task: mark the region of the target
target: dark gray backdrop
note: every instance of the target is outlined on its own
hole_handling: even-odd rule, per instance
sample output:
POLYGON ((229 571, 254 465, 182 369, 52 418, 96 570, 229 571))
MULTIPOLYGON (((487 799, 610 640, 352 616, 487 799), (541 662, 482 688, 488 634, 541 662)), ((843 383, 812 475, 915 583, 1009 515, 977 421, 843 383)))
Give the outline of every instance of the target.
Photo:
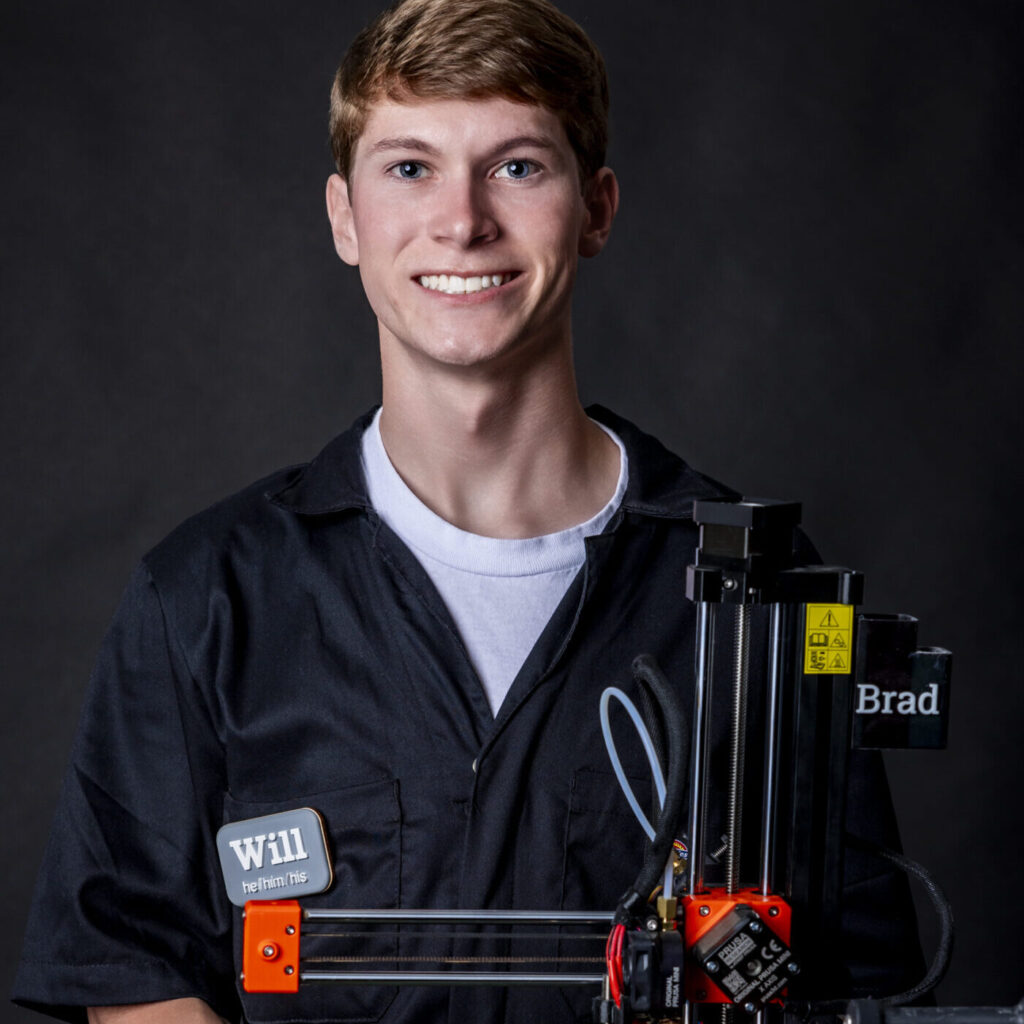
MULTIPOLYGON (((1018 528, 1022 250, 1022 10, 1018 0, 865 0, 855 3, 566 0, 606 54, 613 87, 613 163, 624 188, 620 218, 607 251, 582 272, 575 335, 582 392, 636 419, 698 466, 750 493, 798 498, 822 555, 867 573, 867 608, 919 614, 923 641, 953 648, 956 658, 950 751, 888 756, 907 851, 930 866, 953 900, 959 925, 957 956, 939 995, 944 1003, 1011 1003, 1024 994, 1022 831, 1021 547, 1018 528)), ((186 515, 282 464, 304 460, 378 397, 375 330, 355 273, 335 259, 322 209, 327 93, 335 62, 376 2, 20 2, 3 5, 2 116, 3 529, 3 976, 7 984, 90 663, 124 581, 139 556, 186 515)), ((0 1019, 36 1019, 1 1007, 0 1019)))

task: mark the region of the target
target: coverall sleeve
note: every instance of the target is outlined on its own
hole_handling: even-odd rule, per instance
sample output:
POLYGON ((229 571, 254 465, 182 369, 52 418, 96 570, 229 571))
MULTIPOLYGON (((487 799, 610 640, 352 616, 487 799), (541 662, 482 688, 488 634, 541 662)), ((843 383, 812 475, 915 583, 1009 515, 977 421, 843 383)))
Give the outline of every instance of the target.
POLYGON ((16 1002, 68 1021, 84 1021, 86 1006, 145 1002, 192 996, 202 998, 224 1017, 237 1013, 231 957, 229 906, 222 892, 213 841, 223 801, 223 758, 208 707, 166 623, 160 596, 144 565, 133 575, 102 646, 87 696, 36 889, 13 995, 16 1002))
MULTIPOLYGON (((923 979, 926 970, 908 876, 885 860, 848 846, 845 855, 845 879, 841 910, 843 958, 850 972, 853 997, 882 996, 907 991, 923 979)), ((846 827, 847 832, 869 843, 902 853, 896 817, 880 751, 855 749, 851 754, 846 827)))

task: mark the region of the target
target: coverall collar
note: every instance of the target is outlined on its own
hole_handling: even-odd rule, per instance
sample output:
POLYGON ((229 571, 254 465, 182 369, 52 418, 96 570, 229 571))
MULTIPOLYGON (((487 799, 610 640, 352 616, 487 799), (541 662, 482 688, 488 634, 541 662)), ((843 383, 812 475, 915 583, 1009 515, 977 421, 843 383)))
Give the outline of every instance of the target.
MULTIPOLYGON (((694 499, 711 497, 738 498, 738 493, 696 472, 653 437, 599 404, 587 407, 587 414, 616 433, 623 441, 630 459, 630 475, 621 508, 622 512, 661 518, 689 518, 694 499)), ((361 469, 360 456, 361 439, 375 412, 375 407, 357 419, 349 429, 330 442, 309 464, 294 469, 285 487, 266 495, 274 505, 301 515, 327 515, 352 510, 372 510, 361 469)))

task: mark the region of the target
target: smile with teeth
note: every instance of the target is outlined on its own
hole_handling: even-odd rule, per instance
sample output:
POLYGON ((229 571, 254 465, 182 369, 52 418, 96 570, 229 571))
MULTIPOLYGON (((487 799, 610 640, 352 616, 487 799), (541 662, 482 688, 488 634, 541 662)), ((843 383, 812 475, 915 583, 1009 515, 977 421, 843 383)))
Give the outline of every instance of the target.
POLYGON ((451 295, 472 293, 503 285, 512 279, 515 274, 509 273, 500 273, 475 276, 462 276, 454 274, 424 275, 418 278, 419 284, 425 288, 451 295))

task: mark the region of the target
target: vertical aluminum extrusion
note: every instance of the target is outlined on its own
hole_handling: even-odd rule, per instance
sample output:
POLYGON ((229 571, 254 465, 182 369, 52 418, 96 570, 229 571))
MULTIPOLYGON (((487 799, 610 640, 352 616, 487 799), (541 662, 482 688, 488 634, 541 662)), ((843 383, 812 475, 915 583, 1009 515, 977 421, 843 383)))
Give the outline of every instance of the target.
POLYGON ((780 742, 779 729, 781 715, 783 606, 777 603, 770 606, 769 669, 767 701, 767 719, 764 773, 764 789, 762 811, 760 879, 759 885, 761 894, 767 896, 773 892, 773 855, 776 828, 778 759, 780 742))
POLYGON ((687 891, 692 894, 704 890, 704 833, 707 789, 706 782, 710 727, 710 696, 713 665, 713 653, 715 618, 715 605, 703 600, 697 604, 697 639, 691 756, 689 828, 689 847, 687 865, 687 891))

